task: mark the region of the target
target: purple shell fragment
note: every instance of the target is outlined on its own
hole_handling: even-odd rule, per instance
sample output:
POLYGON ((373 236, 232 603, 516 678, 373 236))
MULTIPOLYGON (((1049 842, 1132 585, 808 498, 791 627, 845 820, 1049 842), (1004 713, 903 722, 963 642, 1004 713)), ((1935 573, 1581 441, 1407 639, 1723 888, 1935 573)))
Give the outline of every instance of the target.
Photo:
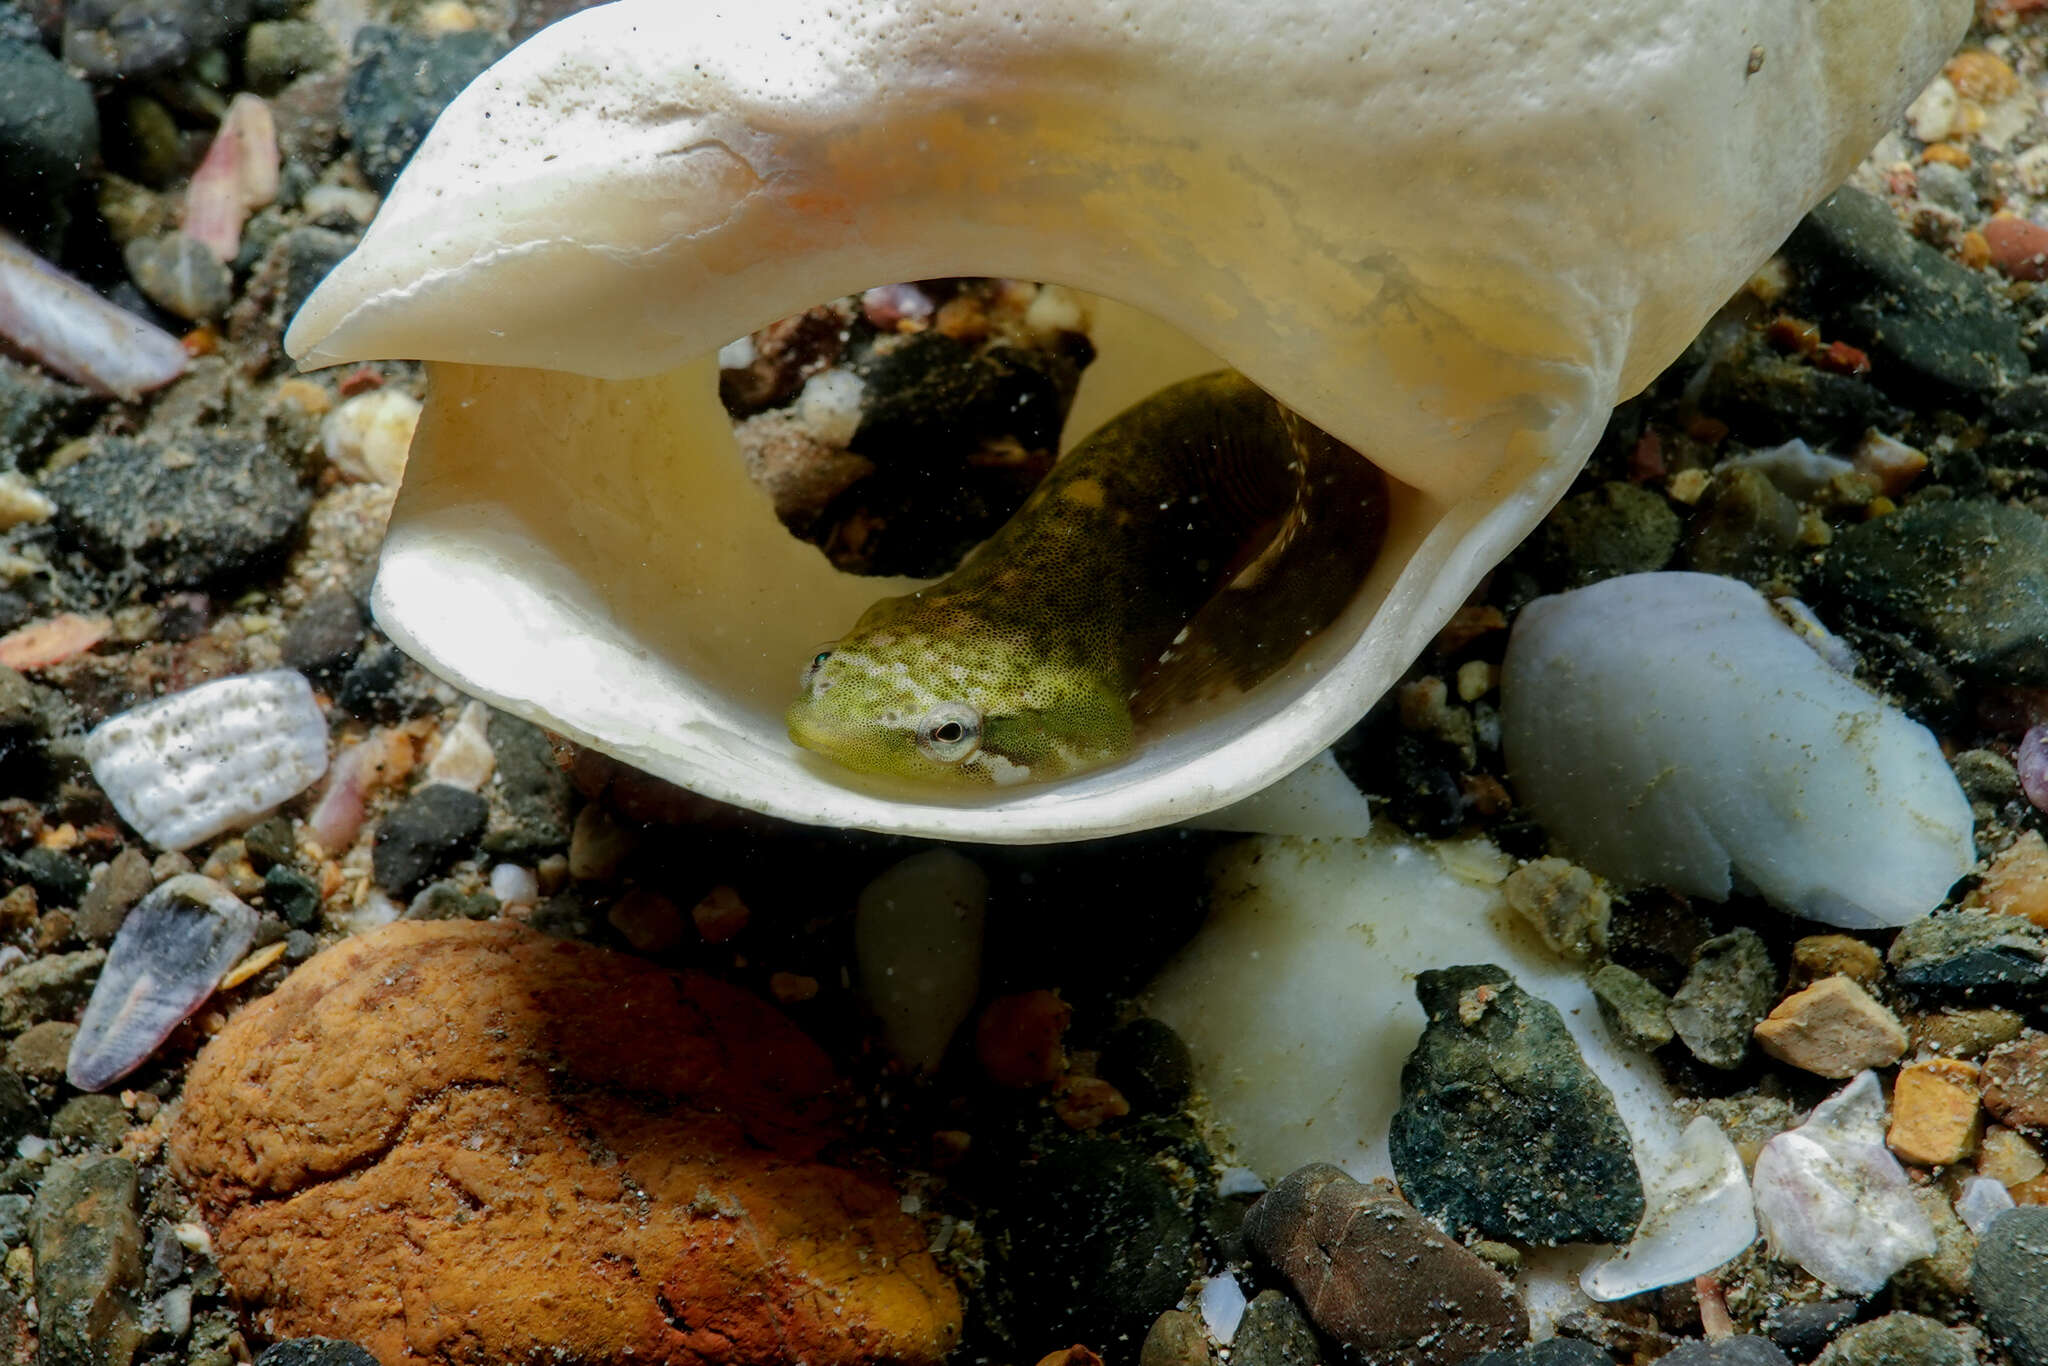
POLYGON ((185 370, 187 358, 179 339, 111 303, 32 253, 18 241, 0 232, 0 349, 23 353, 63 377, 106 395, 130 399, 170 382, 185 370))
POLYGON ((190 873, 169 879, 144 897, 123 921, 81 1021, 67 1060, 67 1078, 74 1087, 87 1092, 99 1091, 141 1065, 185 1018, 195 1012, 250 946, 258 915, 214 879, 190 873))

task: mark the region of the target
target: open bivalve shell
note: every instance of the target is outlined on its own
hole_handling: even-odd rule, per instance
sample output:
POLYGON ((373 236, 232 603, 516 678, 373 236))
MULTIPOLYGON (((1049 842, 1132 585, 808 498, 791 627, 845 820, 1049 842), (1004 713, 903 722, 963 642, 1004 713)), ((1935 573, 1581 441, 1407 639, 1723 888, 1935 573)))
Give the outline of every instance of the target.
POLYGON ((1385 0, 1144 0, 1013 5, 933 0, 834 6, 788 0, 711 7, 624 0, 560 22, 503 59, 447 109, 356 252, 315 292, 286 340, 307 366, 402 356, 432 361, 430 391, 379 573, 376 616, 402 647, 467 691, 702 793, 799 820, 972 839, 1034 841, 1136 829, 1194 815, 1252 793, 1299 765, 1357 719, 1570 483, 1616 401, 1651 379, 1886 127, 1963 31, 1968 0, 1505 2, 1417 6, 1385 0), (793 747, 780 720, 803 662, 896 583, 844 577, 782 529, 744 473, 715 391, 716 348, 776 318, 877 283, 955 275, 1035 278, 1094 293, 1098 348, 1068 430, 1075 436, 1163 384, 1226 363, 1381 465, 1398 484, 1387 550, 1348 612, 1283 672, 1235 703, 1163 728, 1125 762, 1045 786, 955 794, 859 779, 793 747))

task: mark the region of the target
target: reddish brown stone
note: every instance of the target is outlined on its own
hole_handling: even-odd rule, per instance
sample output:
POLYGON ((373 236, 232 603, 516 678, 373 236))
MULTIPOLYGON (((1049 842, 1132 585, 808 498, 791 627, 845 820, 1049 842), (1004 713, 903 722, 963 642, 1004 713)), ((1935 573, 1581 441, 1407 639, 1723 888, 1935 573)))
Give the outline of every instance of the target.
POLYGON ((2048 277, 2048 229, 2025 219, 2001 216, 1992 219, 1984 225, 1982 232, 1990 253, 1991 263, 2008 276, 2023 280, 2040 280, 2048 277))
POLYGON ((984 1011, 977 1026, 976 1051, 984 1071, 997 1085, 1018 1089, 1051 1083, 1059 1078, 1066 1067, 1062 1039, 1071 1017, 1071 1008, 1052 991, 1038 990, 996 998, 984 1011))
POLYGON ((1982 1072, 1984 1106, 2003 1124, 2017 1129, 2048 1130, 2048 1034, 2033 1033, 1995 1048, 1987 1057, 1982 1072))
POLYGON ((171 1140, 172 1159, 208 1210, 224 1275, 264 1336, 334 1336, 359 1341, 384 1363, 619 1362, 714 1364, 805 1362, 818 1366, 936 1362, 958 1337, 959 1300, 890 1186, 822 1158, 840 1132, 828 1060, 772 1007, 723 983, 498 923, 401 922, 326 951, 236 1017, 194 1064, 171 1140))

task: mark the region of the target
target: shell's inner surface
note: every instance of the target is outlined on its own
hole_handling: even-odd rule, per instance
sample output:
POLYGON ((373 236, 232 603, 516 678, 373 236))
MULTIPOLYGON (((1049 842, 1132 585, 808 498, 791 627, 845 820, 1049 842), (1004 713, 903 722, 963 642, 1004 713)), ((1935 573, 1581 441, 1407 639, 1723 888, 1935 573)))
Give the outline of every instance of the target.
POLYGON ((1085 438, 1056 468, 1013 519, 959 570, 940 582, 874 604, 844 637, 814 658, 788 716, 791 738, 852 768, 929 781, 1012 784, 1060 777, 1125 756, 1140 725, 1162 726, 1182 704, 1245 692, 1273 674, 1341 614, 1376 559, 1386 522, 1386 481, 1363 457, 1301 420, 1233 371, 1169 385, 1085 438))

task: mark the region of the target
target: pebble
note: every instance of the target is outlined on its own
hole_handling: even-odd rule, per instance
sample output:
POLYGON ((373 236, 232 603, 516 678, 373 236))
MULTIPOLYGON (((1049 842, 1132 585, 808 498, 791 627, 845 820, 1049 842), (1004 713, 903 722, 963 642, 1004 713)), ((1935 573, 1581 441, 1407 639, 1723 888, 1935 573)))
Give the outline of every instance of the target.
POLYGON ((278 196, 280 185, 280 157, 272 112, 267 102, 247 91, 236 94, 229 103, 206 154, 187 185, 184 198, 183 234, 198 240, 224 265, 233 265, 240 257, 244 227, 251 213, 269 206, 278 196))
POLYGON ((86 390, 62 382, 34 368, 0 356, 0 468, 17 468, 33 464, 34 457, 49 447, 70 424, 90 397, 86 390))
POLYGON ((52 1161, 37 1191, 31 1222, 41 1366, 107 1366, 132 1360, 144 1336, 136 1306, 142 1280, 142 1231, 137 1213, 138 1174, 134 1163, 117 1157, 87 1156, 52 1161))
POLYGON ((1859 1306, 1857 1300, 1825 1299, 1819 1301, 1784 1303, 1774 1307, 1763 1322, 1769 1338, 1796 1361, 1806 1361, 1817 1355, 1845 1327, 1856 1322, 1859 1306))
POLYGON ((1138 1355, 1138 1366, 1212 1366, 1216 1359, 1201 1320, 1196 1314, 1180 1309, 1169 1309, 1159 1315, 1146 1335, 1138 1355))
POLYGON ((86 893, 79 901, 72 928, 87 943, 104 945, 112 940, 130 911, 156 884, 150 858, 139 849, 131 847, 122 850, 116 857, 97 871, 86 893))
POLYGON ((1068 1064, 1062 1041, 1073 1010, 1054 990, 1036 990, 997 997, 984 1008, 976 1027, 975 1050, 982 1070, 995 1085, 1010 1089, 1028 1089, 1058 1081, 1068 1064))
POLYGON ((472 700, 464 705, 454 723, 443 730, 436 748, 425 769, 424 781, 444 784, 479 793, 492 776, 495 760, 487 735, 487 725, 490 709, 483 703, 472 700))
POLYGON ((915 855, 892 866, 862 889, 856 908, 853 928, 857 983, 861 995, 875 1014, 891 1051, 912 1067, 925 1072, 935 1071, 980 992, 988 878, 977 864, 953 850, 936 849, 915 855))
POLYGON ((672 952, 685 942, 687 922, 679 908, 668 898, 646 888, 635 888, 619 899, 607 913, 607 921, 636 953, 656 956, 672 952))
POLYGON ((107 956, 106 950, 94 948, 63 954, 44 954, 0 975, 0 1034, 14 1034, 37 1022, 71 1015, 86 1003, 107 956))
POLYGON ((1742 1253, 1757 1237, 1756 1219, 1743 1158, 1713 1119, 1701 1115, 1685 1129, 1673 1151, 1654 1158, 1646 1175, 1646 1214, 1634 1238, 1620 1252, 1588 1268, 1580 1277, 1580 1286, 1595 1300, 1611 1301, 1669 1285, 1682 1284, 1709 1273, 1742 1253))
POLYGON ((1872 987, 1881 982, 1885 974, 1883 954, 1866 941, 1848 935, 1828 934, 1805 936, 1794 942, 1792 949, 1793 981, 1802 987, 1834 975, 1843 976, 1864 987, 1872 987))
POLYGON ((1946 1166, 1963 1160, 1974 1150, 1983 1124, 1979 1096, 1979 1068, 1973 1063, 1955 1059, 1935 1059, 1908 1064, 1895 1077, 1888 1145, 1902 1161, 1926 1167, 1946 1166))
POLYGON ((282 669, 221 679, 161 698, 106 720, 87 735, 82 749, 95 777, 123 818, 158 848, 181 850, 252 821, 314 784, 327 768, 327 724, 306 678, 292 669, 282 669))
POLYGON ((1800 545, 1801 515, 1798 504, 1772 482, 1765 470, 1738 466, 1716 471, 1685 531, 1684 564, 1689 569, 1722 575, 1760 586, 1784 579, 1788 559, 1800 545))
MULTIPOLYGON (((1974 218, 1978 207, 1976 190, 1966 171, 1940 162, 1927 162, 1917 167, 1915 172, 1917 189, 1921 198, 1968 218, 1974 218)), ((1994 264, 1998 263, 1997 244, 1993 243, 1994 264)), ((1990 237, 1987 224, 1986 237, 1990 237)))
POLYGON ((2048 1033, 2036 1032, 1997 1047, 1986 1058, 1982 1073, 1982 1096, 1984 1105, 2004 1126, 2048 1131, 2048 1033))
POLYGON ((2048 1173, 2048 1159, 2022 1134, 2000 1125, 1988 1126, 1980 1143, 1976 1166, 1978 1171, 2010 1188, 2021 1186, 2048 1173))
POLYGON ((525 861, 565 847, 569 842, 572 820, 570 779, 555 759, 553 749, 542 729, 503 712, 492 711, 487 730, 494 757, 494 776, 485 793, 491 806, 482 848, 497 857, 525 861))
POLYGON ((1777 1346, 1765 1338, 1753 1336, 1736 1336, 1713 1341, 1695 1341, 1686 1343, 1659 1359, 1663 1366, 1791 1366, 1790 1361, 1777 1346))
POLYGON ((13 1152, 18 1139, 43 1129, 42 1115, 20 1074, 10 1068, 0 1068, 0 1151, 13 1152))
POLYGON ((264 875, 263 899, 265 904, 279 916, 292 930, 316 930, 321 924, 320 908, 321 898, 317 885, 305 874, 293 868, 280 865, 270 868, 264 875))
POLYGON ((259 95, 274 95, 303 74, 325 69, 337 63, 341 55, 321 24, 305 19, 260 20, 249 27, 243 46, 243 76, 249 87, 259 95))
POLYGON ((1613 1356, 1588 1342, 1573 1339, 1554 1338, 1511 1351, 1486 1352, 1469 1358, 1460 1366, 1613 1366, 1613 1356))
POLYGON ((181 1021, 196 1011, 251 945, 258 916, 218 882, 195 874, 174 878, 152 891, 126 917, 113 943, 74 1040, 67 1066, 67 1080, 81 1091, 98 1091, 142 1064, 181 1021))
POLYGON ((377 1366, 377 1359, 359 1345, 342 1339, 311 1337, 275 1342, 256 1357, 255 1366, 377 1366))
POLYGON ((1895 939, 1886 957, 1900 986, 1941 995, 1966 995, 1983 991, 2037 993, 2048 987, 2048 931, 2022 918, 1968 908, 1922 918, 1908 925, 1895 939))
POLYGON ((1192 1094, 1194 1082, 1192 1054, 1185 1041, 1165 1022, 1143 1015, 1115 1028, 1103 1041, 1097 1074, 1116 1088, 1139 1112, 1173 1113, 1179 1110, 1192 1094))
POLYGON ((1546 518, 1538 535, 1538 545, 1551 582, 1560 588, 1575 588, 1619 575, 1660 570, 1669 563, 1677 549, 1681 528, 1680 519, 1665 497, 1627 482, 1608 481, 1593 489, 1568 497, 1546 518))
POLYGON ((1231 1366, 1319 1366, 1324 1357, 1313 1330, 1288 1296, 1277 1290, 1267 1289, 1256 1294, 1247 1306, 1232 1343, 1231 1366))
POLYGON ((1853 1327, 1834 1340, 1817 1358, 1813 1366, 1975 1366, 1978 1357, 1939 1322, 1916 1314, 1899 1312, 1853 1327))
POLYGON ((1869 351, 1875 374, 1891 376, 1893 384, 1931 390, 1934 396, 1991 393, 2029 374, 2018 320, 1994 301, 1987 277, 1952 261, 1908 233, 1882 201, 1846 186, 1815 207, 1786 244, 1793 263, 1811 270, 1824 306, 1819 320, 1827 331, 1869 351))
POLYGON ((280 647, 280 661, 311 676, 331 681, 354 660, 364 641, 364 626, 361 606, 354 594, 340 588, 328 588, 313 595, 290 621, 280 647))
POLYGON ((1785 998, 1753 1030, 1755 1040, 1766 1053, 1781 1061, 1823 1077, 1843 1079, 1869 1068, 1889 1066, 1904 1054, 1908 1041, 1907 1032, 1895 1016, 1850 977, 1835 974, 1785 998))
POLYGON ((1923 500, 1838 534, 1817 576, 1820 587, 1861 623, 1902 632, 1923 644, 1959 673, 1981 683, 2032 686, 2048 683, 2048 520, 2031 510, 1990 499, 1923 500))
POLYGON ((568 849, 568 874, 573 880, 604 882, 613 877, 638 842, 634 832, 620 822, 598 802, 586 803, 578 813, 572 826, 568 849))
POLYGON ((1607 1089, 1585 1064, 1555 1007, 1525 992, 1498 966, 1478 965, 1422 972, 1415 988, 1429 1021, 1402 1071, 1402 1099, 1389 1135, 1390 1160, 1404 1194, 1422 1211, 1450 1229, 1548 1246, 1566 1242, 1620 1242, 1631 1236, 1644 1212, 1643 1190, 1626 1129, 1607 1089))
POLYGON ((2015 1208, 2016 1204, 2007 1188, 2001 1181, 1989 1176, 1976 1176, 1966 1180, 1955 1202, 1955 1212, 1972 1234, 1980 1238, 1993 1220, 2007 1210, 2015 1208))
POLYGON ((2048 1295, 2042 1291, 2048 1284, 2048 1208, 2019 1208, 1997 1217, 1980 1239, 1971 1274, 1971 1288, 1992 1337, 2005 1347, 2019 1366, 2048 1366, 2048 1295))
POLYGON ((430 37, 383 25, 364 25, 356 35, 349 78, 341 109, 342 127, 353 144, 357 164, 374 189, 387 194, 445 106, 505 51, 504 42, 486 31, 448 33, 430 37))
POLYGON ((80 1095, 67 1100, 51 1117, 48 1136, 52 1142, 67 1145, 79 1145, 108 1150, 117 1148, 132 1124, 132 1118, 117 1097, 100 1095, 80 1095))
POLYGON ((56 253, 67 216, 66 203, 86 166, 97 159, 101 131, 91 88, 73 76, 36 41, 0 35, 0 224, 26 237, 40 249, 56 253))
MULTIPOLYGON (((2038 281, 2048 277, 2048 227, 2017 217, 2001 214, 1984 223, 1981 230, 1990 251, 1991 264, 2006 275, 2017 280, 2038 281)), ((1921 177, 1924 184, 1924 173, 1927 168, 1922 168, 1921 177)))
POLYGON ((47 1088, 62 1079, 72 1041, 78 1027, 69 1021, 47 1020, 30 1026, 6 1046, 5 1066, 41 1088, 47 1088))
POLYGON ((163 236, 132 239, 123 249, 123 258, 132 281, 152 303, 189 322, 204 322, 221 316, 234 300, 234 280, 230 270, 206 243, 182 231, 163 236))
POLYGON ((253 0, 69 0, 64 9, 63 57, 91 77, 128 79, 170 71, 241 31, 250 22, 253 0))
POLYGON ((421 402, 401 390, 387 387, 349 397, 326 415, 321 424, 321 446, 328 461, 351 479, 396 487, 402 479, 413 435, 422 411, 421 402))
POLYGON ((1586 961, 1605 949, 1611 907, 1610 898, 1587 871, 1561 858, 1545 857, 1519 867, 1500 885, 1506 904, 1532 928, 1552 952, 1572 961, 1586 961))
POLYGON ((45 477, 42 488, 60 507, 56 523, 61 539, 111 569, 139 573, 155 587, 200 587, 237 583, 281 558, 303 527, 312 500, 287 459, 260 440, 225 434, 194 433, 97 439, 82 458, 45 477))
POLYGON ((10 880, 26 882, 33 887, 40 901, 46 905, 67 906, 76 904, 89 888, 89 871, 80 861, 57 849, 39 846, 22 851, 19 855, 0 855, 0 870, 10 880))
POLYGON ((1885 1105, 1875 1074, 1867 1071, 1815 1109, 1804 1125, 1771 1138, 1756 1159, 1752 1181, 1759 1224, 1775 1255, 1793 1262, 1832 1286, 1860 1296, 1875 1293, 1904 1265, 1937 1252, 1935 1233, 1906 1176, 1885 1145, 1885 1105))
MULTIPOLYGON (((2023 916, 2038 925, 2048 929, 2048 843, 2038 831, 2028 830, 1991 858, 1971 902, 1998 914, 2023 916)), ((2036 728, 2028 734, 2048 739, 2048 729, 2036 728)))
POLYGON ((1697 1059, 1723 1071, 1735 1068, 1744 1062, 1755 1026, 1770 1011, 1777 975, 1764 942, 1751 930, 1739 929, 1704 942, 1673 1000, 1671 1016, 1675 1032, 1697 1059))
POLYGON ((379 821, 373 852, 373 873, 378 886, 391 893, 408 893, 451 864, 475 851, 488 818, 488 803, 478 794, 445 784, 431 783, 423 785, 379 821))

